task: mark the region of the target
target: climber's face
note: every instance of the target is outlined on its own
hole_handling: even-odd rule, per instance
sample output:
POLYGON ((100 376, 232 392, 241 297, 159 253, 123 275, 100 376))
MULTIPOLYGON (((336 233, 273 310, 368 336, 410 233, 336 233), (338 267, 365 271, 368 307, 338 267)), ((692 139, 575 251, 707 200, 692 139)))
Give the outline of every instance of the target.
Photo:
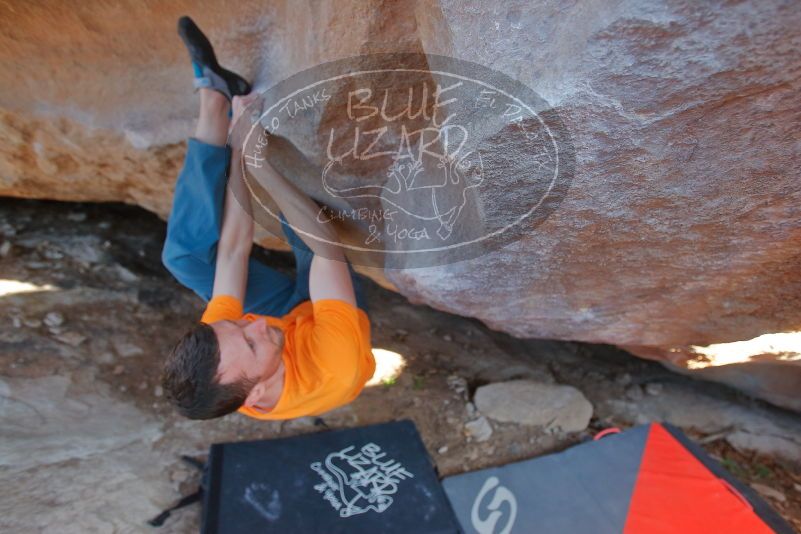
POLYGON ((266 320, 249 321, 242 319, 235 321, 219 321, 210 325, 216 333, 220 349, 220 361, 218 369, 219 380, 221 384, 231 383, 245 378, 252 381, 261 382, 271 377, 279 369, 284 341, 283 333, 281 329, 268 325, 266 320))

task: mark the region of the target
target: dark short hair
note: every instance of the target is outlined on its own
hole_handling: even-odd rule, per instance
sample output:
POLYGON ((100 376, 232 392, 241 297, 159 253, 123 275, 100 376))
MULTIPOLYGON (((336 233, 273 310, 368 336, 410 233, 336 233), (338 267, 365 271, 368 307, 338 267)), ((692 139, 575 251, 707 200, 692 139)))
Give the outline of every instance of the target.
POLYGON ((191 419, 210 419, 223 416, 233 412, 240 408, 257 381, 251 379, 243 378, 228 384, 219 384, 218 369, 220 358, 220 346, 214 330, 207 324, 199 323, 185 334, 174 347, 166 360, 162 377, 162 385, 168 398, 178 409, 181 414, 191 419))

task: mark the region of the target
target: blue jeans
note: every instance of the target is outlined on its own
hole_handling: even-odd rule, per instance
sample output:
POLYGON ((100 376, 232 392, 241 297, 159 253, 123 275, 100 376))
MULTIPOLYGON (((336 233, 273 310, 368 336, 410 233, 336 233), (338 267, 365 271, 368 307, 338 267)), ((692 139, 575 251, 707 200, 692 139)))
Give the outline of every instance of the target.
MULTIPOLYGON (((162 262, 181 284, 192 290, 206 301, 210 300, 214 281, 217 245, 221 231, 227 170, 230 162, 230 151, 229 147, 210 145, 190 137, 184 166, 176 184, 171 215, 168 222, 167 235, 162 254, 162 262)), ((282 229, 294 252, 297 274, 294 280, 252 257, 249 259, 247 284, 244 306, 244 312, 281 317, 309 298, 309 274, 313 253, 288 225, 285 218, 281 215, 282 229)), ((349 266, 359 308, 367 311, 361 284, 351 266, 349 266)))

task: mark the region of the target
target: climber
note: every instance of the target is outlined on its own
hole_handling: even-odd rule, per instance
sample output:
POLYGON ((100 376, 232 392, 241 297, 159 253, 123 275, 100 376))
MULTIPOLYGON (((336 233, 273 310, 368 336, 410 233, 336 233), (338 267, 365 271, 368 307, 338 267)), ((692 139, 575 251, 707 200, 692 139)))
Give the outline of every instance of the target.
MULTIPOLYGON (((294 281, 251 256, 254 227, 247 188, 233 170, 239 152, 226 145, 232 124, 257 97, 246 79, 220 66, 210 43, 189 17, 179 19, 178 31, 189 51, 200 96, 200 116, 194 136, 189 139, 185 163, 177 181, 162 257, 165 266, 178 280, 208 302, 200 321, 178 341, 165 363, 162 381, 168 397, 183 415, 196 420, 219 417, 236 411, 258 419, 283 419, 320 414, 354 399, 374 372, 375 364, 370 348, 370 324, 355 275, 339 247, 307 237, 300 239, 291 227, 303 229, 306 236, 320 207, 270 166, 260 181, 281 209, 281 227, 294 252, 297 273, 294 281)), ((329 224, 315 230, 326 241, 339 242, 329 224)))

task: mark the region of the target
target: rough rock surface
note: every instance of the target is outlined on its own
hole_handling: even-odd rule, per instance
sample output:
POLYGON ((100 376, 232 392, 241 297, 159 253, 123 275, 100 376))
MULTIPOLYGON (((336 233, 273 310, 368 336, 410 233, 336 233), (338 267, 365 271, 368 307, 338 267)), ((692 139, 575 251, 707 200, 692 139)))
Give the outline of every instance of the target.
POLYGON ((570 386, 540 383, 529 380, 517 380, 480 386, 476 391, 474 401, 478 410, 489 418, 497 421, 547 427, 568 432, 578 432, 587 428, 593 413, 592 405, 578 389, 570 386))
POLYGON ((710 434, 718 434, 734 447, 743 450, 758 450, 771 454, 778 454, 790 458, 801 458, 801 439, 787 434, 785 429, 792 428, 801 429, 801 421, 796 417, 786 417, 779 420, 772 419, 758 406, 749 409, 715 398, 697 398, 685 387, 677 385, 668 385, 659 397, 647 396, 637 401, 613 399, 599 404, 597 412, 598 417, 604 417, 611 413, 631 424, 643 424, 650 421, 664 421, 685 428, 694 428, 710 434))
MULTIPOLYGON (((512 335, 613 343, 638 353, 670 360, 672 348, 749 339, 767 333, 801 330, 801 202, 798 133, 801 128, 801 12, 794 1, 625 0, 600 7, 594 3, 488 2, 447 0, 394 3, 373 1, 175 2, 144 8, 132 1, 64 6, 53 2, 0 7, 0 195, 73 200, 118 200, 141 205, 165 218, 196 108, 185 53, 173 31, 177 16, 190 13, 210 35, 224 63, 265 85, 322 62, 369 52, 394 51, 428 52, 467 59, 494 68, 529 85, 559 111, 574 141, 577 163, 569 194, 555 214, 516 244, 476 260, 433 269, 388 273, 389 282, 411 300, 480 320, 512 335)), ((794 358, 777 373, 754 362, 751 392, 798 409, 799 360, 794 358)), ((516 193, 508 184, 498 183, 498 189, 516 193)))
POLYGON ((24 470, 40 463, 43 455, 51 462, 56 463, 70 459, 83 459, 123 447, 139 441, 154 441, 160 437, 159 425, 154 419, 146 417, 132 406, 109 401, 108 385, 102 384, 103 391, 75 396, 67 394, 72 381, 70 376, 50 376, 45 378, 0 380, 0 392, 3 404, 0 408, 3 423, 6 428, 0 448, 0 467, 7 469, 24 470))

